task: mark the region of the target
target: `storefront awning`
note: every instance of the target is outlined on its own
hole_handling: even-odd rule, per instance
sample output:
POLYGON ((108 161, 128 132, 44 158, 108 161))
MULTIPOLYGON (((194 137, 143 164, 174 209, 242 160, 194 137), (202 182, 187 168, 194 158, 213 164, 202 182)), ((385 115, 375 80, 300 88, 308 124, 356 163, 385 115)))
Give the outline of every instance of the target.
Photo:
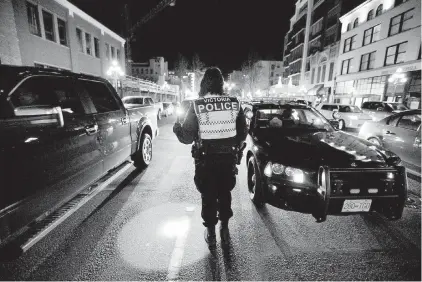
POLYGON ((314 96, 316 96, 321 90, 324 86, 324 84, 318 84, 316 85, 310 89, 308 90, 307 95, 314 96))

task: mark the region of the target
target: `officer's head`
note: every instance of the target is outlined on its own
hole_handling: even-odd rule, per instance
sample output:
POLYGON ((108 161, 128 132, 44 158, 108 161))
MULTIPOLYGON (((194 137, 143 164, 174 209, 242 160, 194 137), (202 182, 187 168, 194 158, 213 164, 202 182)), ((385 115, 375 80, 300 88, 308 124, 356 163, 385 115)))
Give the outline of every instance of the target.
POLYGON ((214 67, 212 68, 207 69, 201 82, 199 96, 203 96, 209 93, 214 94, 223 95, 224 80, 221 72, 219 68, 214 67))

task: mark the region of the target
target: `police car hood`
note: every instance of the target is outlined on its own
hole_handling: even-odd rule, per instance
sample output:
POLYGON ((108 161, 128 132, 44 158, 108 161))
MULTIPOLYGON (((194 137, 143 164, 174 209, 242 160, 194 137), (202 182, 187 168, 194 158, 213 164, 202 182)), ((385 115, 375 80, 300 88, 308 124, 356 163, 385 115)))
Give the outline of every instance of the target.
POLYGON ((294 134, 284 134, 273 130, 273 132, 265 134, 260 140, 269 152, 269 157, 273 162, 277 162, 285 165, 289 165, 300 168, 316 169, 322 165, 326 165, 330 167, 387 167, 387 158, 398 157, 389 152, 384 151, 380 148, 375 146, 371 143, 340 131, 328 132, 297 132, 294 134))

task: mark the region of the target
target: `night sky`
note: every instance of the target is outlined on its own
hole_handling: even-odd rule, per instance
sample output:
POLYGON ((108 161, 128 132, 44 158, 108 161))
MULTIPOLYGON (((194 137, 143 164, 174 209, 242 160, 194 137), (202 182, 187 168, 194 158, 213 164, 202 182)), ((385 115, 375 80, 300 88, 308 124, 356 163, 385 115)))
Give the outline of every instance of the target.
MULTIPOLYGON (((164 56, 169 63, 171 69, 178 52, 190 59, 196 51, 207 66, 219 66, 225 74, 239 68, 250 50, 254 50, 264 59, 272 59, 281 60, 283 47, 284 36, 289 28, 289 20, 293 16, 295 0, 177 0, 174 7, 167 7, 139 29, 136 34, 136 41, 132 45, 133 61, 142 62, 154 56, 164 56)), ((132 25, 162 0, 72 0, 73 3, 117 33, 123 36, 124 28, 123 8, 125 3, 129 4, 132 25)))

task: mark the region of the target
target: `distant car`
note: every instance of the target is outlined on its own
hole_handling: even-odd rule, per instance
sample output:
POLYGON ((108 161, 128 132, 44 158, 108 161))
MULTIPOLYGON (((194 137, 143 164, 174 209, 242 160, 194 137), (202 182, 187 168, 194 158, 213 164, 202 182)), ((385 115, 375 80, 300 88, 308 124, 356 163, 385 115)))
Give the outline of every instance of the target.
POLYGON ((266 203, 282 209, 311 214, 320 222, 326 220, 327 215, 348 215, 376 211, 390 219, 401 218, 407 193, 407 180, 404 167, 399 166, 400 158, 394 154, 348 133, 335 130, 327 120, 312 107, 296 104, 258 103, 253 105, 246 150, 247 182, 250 198, 257 207, 261 207, 266 203))
POLYGON ((402 112, 410 109, 401 103, 384 102, 374 101, 369 101, 363 103, 361 108, 363 112, 371 116, 372 120, 377 121, 378 121, 396 113, 402 112))
POLYGON ((173 115, 174 111, 174 108, 173 103, 169 102, 163 102, 163 115, 166 117, 173 115))
POLYGON ((391 151, 397 154, 402 160, 406 167, 420 174, 421 170, 421 110, 410 110, 395 114, 376 122, 377 121, 366 122, 362 127, 359 133, 359 137, 391 151))
POLYGON ((362 112, 362 110, 358 107, 353 105, 341 104, 334 104, 322 103, 315 107, 322 115, 328 119, 338 119, 339 129, 342 130, 349 128, 354 129, 358 129, 362 126, 364 122, 372 120, 370 116, 362 112))
POLYGON ((122 99, 122 100, 126 108, 139 107, 140 105, 147 106, 155 106, 153 107, 157 109, 157 119, 160 120, 162 116, 163 110, 163 104, 164 103, 160 102, 155 103, 151 97, 145 96, 127 96, 123 98, 122 99))
POLYGON ((300 100, 296 100, 293 102, 300 104, 306 105, 308 106, 312 106, 312 102, 305 100, 304 100, 298 99, 300 100))

